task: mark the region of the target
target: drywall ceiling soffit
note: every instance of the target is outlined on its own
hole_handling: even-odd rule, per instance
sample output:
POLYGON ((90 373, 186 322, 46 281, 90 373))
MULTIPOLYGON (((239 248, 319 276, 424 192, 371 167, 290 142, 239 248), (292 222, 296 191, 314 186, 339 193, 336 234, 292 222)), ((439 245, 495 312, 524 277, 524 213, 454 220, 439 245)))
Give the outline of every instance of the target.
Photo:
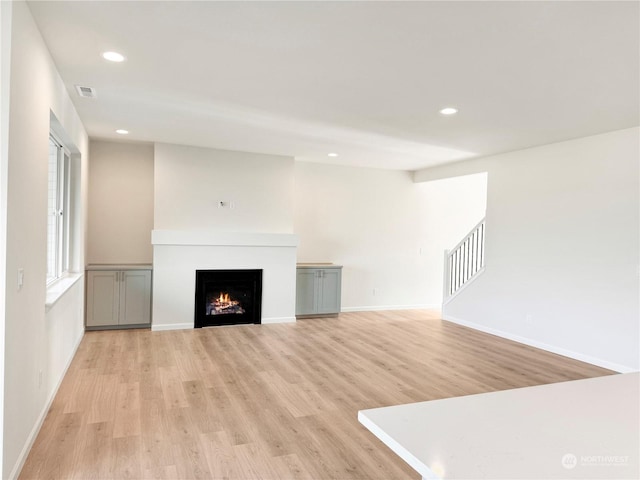
POLYGON ((639 15, 638 2, 93 2, 28 2, 31 10, 90 136, 116 139, 115 128, 126 128, 133 139, 294 156, 300 160, 409 170, 636 126, 639 122, 639 15), (108 49, 122 52, 128 59, 120 64, 110 64, 99 56, 108 49), (94 99, 77 97, 77 84, 94 87, 99 95, 94 99), (438 114, 439 109, 450 104, 459 108, 459 114, 449 117, 438 114))

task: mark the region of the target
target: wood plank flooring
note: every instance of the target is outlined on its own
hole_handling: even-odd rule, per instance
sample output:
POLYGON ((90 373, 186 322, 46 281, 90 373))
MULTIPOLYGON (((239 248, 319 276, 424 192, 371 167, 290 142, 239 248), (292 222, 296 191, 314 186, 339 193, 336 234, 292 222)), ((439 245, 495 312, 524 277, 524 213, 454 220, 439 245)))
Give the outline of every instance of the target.
POLYGON ((53 403, 21 473, 20 479, 373 479, 418 479, 418 475, 357 422, 357 410, 605 375, 612 372, 439 320, 437 312, 421 311, 386 312, 343 313, 337 318, 305 319, 293 324, 257 325, 159 332, 144 330, 87 332, 53 403))

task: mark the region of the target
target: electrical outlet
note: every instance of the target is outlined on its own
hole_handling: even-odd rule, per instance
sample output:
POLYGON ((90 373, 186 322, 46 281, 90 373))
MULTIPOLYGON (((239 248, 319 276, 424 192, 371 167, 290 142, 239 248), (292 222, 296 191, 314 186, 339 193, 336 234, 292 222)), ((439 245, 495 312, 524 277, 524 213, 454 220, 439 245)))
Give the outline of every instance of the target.
POLYGON ((373 288, 372 293, 373 296, 376 296, 377 292, 377 288, 373 288))
POLYGON ((23 287, 24 283, 24 270, 23 268, 19 268, 17 274, 17 283, 18 289, 21 289, 23 287))
POLYGON ((531 324, 532 322, 533 324, 533 315, 529 313, 525 315, 525 323, 531 324))

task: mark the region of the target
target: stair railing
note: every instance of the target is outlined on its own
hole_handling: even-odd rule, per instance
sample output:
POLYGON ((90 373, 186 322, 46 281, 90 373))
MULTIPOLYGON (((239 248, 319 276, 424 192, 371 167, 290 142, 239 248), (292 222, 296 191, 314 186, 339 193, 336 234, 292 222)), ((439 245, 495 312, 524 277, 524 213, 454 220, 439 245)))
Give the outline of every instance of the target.
POLYGON ((445 303, 455 296, 466 285, 484 270, 485 262, 484 256, 485 238, 485 219, 483 218, 452 250, 445 250, 444 257, 444 262, 443 303, 445 303))

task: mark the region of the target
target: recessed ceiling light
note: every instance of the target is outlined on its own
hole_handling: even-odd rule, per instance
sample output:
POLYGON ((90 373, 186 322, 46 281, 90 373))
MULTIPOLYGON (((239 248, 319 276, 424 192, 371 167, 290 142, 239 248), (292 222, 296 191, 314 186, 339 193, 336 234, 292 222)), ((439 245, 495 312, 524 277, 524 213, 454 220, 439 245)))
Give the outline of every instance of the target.
POLYGON ((116 133, 123 135, 125 135, 129 134, 129 131, 124 129, 119 129, 115 131, 117 132, 116 133))
POLYGON ((452 115, 457 113, 458 111, 458 109, 453 107, 446 107, 442 109, 439 112, 444 115, 452 115))
POLYGON ((328 156, 331 157, 336 157, 339 155, 336 153, 329 153, 328 156))
POLYGON ((121 62, 125 60, 125 57, 121 54, 117 52, 109 51, 102 53, 103 58, 109 61, 116 62, 121 62))

